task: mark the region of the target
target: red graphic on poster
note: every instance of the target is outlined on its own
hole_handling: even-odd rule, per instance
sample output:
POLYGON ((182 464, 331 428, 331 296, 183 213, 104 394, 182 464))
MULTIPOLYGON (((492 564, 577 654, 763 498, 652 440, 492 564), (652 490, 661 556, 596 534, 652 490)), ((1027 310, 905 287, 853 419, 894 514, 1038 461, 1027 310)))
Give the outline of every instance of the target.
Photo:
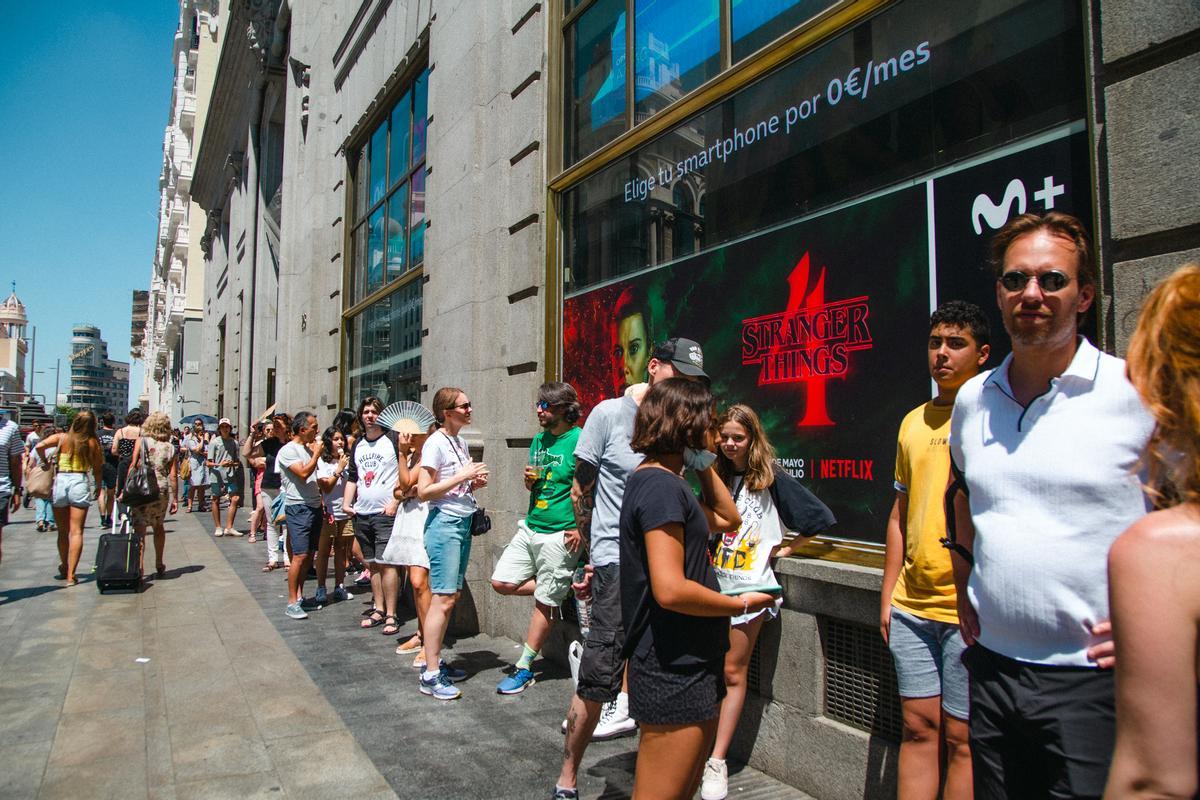
POLYGON ((805 412, 797 427, 835 425, 827 409, 826 384, 829 379, 845 377, 850 367, 849 352, 873 348, 873 343, 867 322, 869 315, 869 297, 863 296, 826 303, 825 298, 826 268, 822 266, 810 290, 810 254, 806 251, 788 276, 789 297, 785 311, 746 319, 742 323, 742 364, 760 366, 758 385, 800 383, 805 389, 805 412))

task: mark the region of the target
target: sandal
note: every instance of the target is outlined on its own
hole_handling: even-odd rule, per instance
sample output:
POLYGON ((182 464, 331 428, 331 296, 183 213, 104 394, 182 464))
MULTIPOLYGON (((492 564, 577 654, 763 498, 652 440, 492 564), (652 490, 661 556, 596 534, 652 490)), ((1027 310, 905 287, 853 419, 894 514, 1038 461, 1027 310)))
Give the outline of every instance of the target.
POLYGON ((278 569, 280 565, 276 562, 269 562, 261 568, 261 572, 266 573, 278 569))
POLYGON ((376 609, 373 608, 369 616, 360 622, 360 628, 366 629, 375 627, 381 625, 384 621, 384 615, 376 609))
POLYGON ((371 606, 369 608, 361 612, 361 616, 369 616, 378 610, 370 603, 373 602, 369 600, 365 603, 371 606))
POLYGON ((397 635, 400 631, 400 627, 397 623, 396 616, 389 615, 384 618, 385 624, 380 633, 385 636, 392 636, 397 635))
POLYGON ((423 652, 419 652, 412 663, 412 668, 417 669, 424 670, 427 665, 427 663, 423 652))
POLYGON ((405 654, 418 651, 422 649, 423 643, 419 632, 397 646, 396 651, 397 654, 405 654))

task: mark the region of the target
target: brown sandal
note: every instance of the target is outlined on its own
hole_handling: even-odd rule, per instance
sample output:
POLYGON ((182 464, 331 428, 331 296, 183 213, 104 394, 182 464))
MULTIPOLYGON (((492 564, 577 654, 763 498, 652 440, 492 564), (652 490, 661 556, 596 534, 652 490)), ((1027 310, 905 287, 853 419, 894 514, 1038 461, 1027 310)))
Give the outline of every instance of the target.
POLYGON ((360 622, 360 628, 365 629, 372 628, 381 625, 384 621, 385 618, 383 613, 374 608, 369 615, 360 622))
POLYGON ((261 572, 266 573, 274 570, 280 568, 281 565, 277 562, 269 562, 261 568, 261 572))

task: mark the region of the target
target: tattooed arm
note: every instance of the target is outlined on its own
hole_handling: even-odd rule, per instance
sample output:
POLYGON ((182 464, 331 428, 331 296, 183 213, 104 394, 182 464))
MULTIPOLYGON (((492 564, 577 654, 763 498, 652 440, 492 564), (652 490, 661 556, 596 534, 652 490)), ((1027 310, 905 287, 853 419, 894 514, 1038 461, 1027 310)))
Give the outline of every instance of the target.
POLYGON ((578 459, 571 491, 571 497, 576 523, 576 527, 582 540, 590 545, 590 529, 595 500, 594 496, 598 474, 598 467, 590 462, 582 459, 578 459))

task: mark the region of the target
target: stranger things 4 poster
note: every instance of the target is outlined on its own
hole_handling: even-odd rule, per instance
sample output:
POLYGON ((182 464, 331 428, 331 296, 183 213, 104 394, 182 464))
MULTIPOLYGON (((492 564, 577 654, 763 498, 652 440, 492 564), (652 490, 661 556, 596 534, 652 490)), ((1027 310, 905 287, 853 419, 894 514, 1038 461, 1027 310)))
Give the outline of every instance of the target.
POLYGON ((781 464, 825 501, 839 518, 836 536, 881 542, 891 503, 897 429, 904 413, 931 396, 925 353, 930 302, 930 272, 926 191, 924 184, 901 189, 817 217, 769 231, 567 299, 564 308, 564 378, 578 389, 587 410, 603 399, 619 395, 628 384, 644 381, 652 344, 679 335, 701 343, 705 366, 721 409, 738 402, 750 405, 760 416, 781 464))

